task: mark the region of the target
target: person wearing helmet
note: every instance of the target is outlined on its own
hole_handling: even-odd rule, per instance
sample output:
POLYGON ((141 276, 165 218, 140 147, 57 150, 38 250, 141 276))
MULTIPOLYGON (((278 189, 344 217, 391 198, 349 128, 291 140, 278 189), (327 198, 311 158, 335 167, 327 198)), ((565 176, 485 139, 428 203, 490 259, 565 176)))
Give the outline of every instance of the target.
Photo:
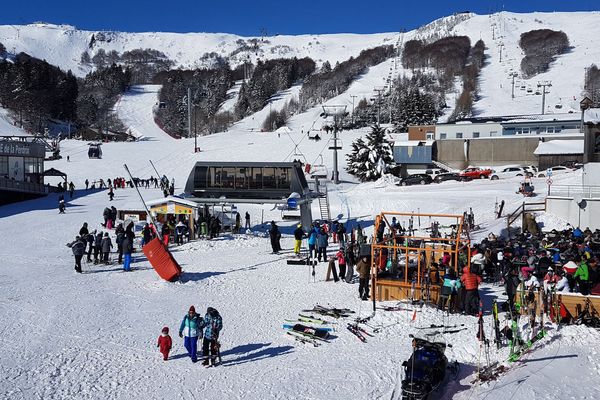
POLYGON ((294 231, 294 240, 295 238, 294 253, 299 256, 301 247, 302 239, 306 236, 302 228, 302 224, 298 224, 295 230, 294 231))
POLYGON ((549 267, 546 274, 543 279, 543 285, 545 292, 546 292, 550 291, 552 287, 556 285, 560 279, 558 275, 554 273, 553 267, 549 267))

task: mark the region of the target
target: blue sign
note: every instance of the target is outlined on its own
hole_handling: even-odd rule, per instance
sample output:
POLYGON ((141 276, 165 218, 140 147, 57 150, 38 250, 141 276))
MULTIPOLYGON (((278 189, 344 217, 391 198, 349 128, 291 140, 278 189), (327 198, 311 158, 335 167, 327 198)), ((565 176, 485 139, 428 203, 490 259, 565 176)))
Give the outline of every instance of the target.
POLYGON ((288 198, 287 200, 287 204, 289 208, 293 209, 297 208, 298 205, 297 200, 296 198, 288 198))

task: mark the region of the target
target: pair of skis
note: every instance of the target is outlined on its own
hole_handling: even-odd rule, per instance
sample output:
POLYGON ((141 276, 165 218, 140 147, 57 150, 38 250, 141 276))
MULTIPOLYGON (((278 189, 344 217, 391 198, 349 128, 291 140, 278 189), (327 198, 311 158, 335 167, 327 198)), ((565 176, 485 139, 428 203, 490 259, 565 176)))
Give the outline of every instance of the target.
POLYGON ((347 329, 352 333, 361 341, 364 343, 368 342, 367 341, 367 336, 372 337, 374 336, 361 327, 357 324, 352 324, 348 323, 347 325, 347 329))
POLYGON ((348 317, 355 312, 346 308, 341 309, 335 308, 331 308, 317 305, 312 309, 306 309, 301 312, 313 312, 317 314, 336 318, 348 317))

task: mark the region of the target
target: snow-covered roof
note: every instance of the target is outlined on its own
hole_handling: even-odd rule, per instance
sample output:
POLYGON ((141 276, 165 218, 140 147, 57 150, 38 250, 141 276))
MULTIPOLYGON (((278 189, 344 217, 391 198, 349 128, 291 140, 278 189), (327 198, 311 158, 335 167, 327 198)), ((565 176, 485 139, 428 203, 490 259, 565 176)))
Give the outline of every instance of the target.
POLYGON ((172 196, 167 196, 169 197, 152 200, 150 200, 145 202, 148 207, 150 207, 171 202, 180 204, 192 207, 198 207, 198 203, 178 197, 172 196))
POLYGON ((291 133, 292 131, 291 129, 286 126, 283 126, 274 131, 277 133, 291 133))
POLYGON ((584 123, 599 124, 600 124, 600 108, 591 108, 584 111, 584 123))
POLYGON ((553 141, 540 142, 538 146, 534 152, 535 155, 544 155, 567 154, 583 154, 584 144, 584 140, 551 140, 553 141))
POLYGON ((394 147, 413 147, 421 145, 422 146, 432 146, 432 144, 436 141, 432 140, 413 140, 411 141, 395 141, 394 143, 394 147))

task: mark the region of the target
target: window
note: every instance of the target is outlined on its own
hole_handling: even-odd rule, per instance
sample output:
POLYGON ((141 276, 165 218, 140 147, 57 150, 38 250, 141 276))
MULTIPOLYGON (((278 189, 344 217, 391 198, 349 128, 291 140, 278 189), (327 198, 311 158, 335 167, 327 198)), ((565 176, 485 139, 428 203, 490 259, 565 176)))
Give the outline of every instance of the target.
POLYGON ((553 126, 547 126, 545 130, 547 134, 548 133, 554 133, 555 131, 555 127, 553 126))
POLYGON ((461 132, 457 132, 456 134, 456 138, 458 139, 462 139, 463 137, 463 133, 461 132))
POLYGON ((221 182, 223 188, 234 188, 234 183, 235 179, 236 169, 235 167, 223 167, 222 169, 221 182))
POLYGON ((479 138, 480 136, 480 132, 473 132, 473 138, 479 138))
POLYGON ((251 172, 248 172, 247 175, 249 178, 249 188, 252 189, 262 189, 263 185, 263 181, 262 168, 258 167, 253 167, 252 169, 251 167, 251 172))
POLYGON ((275 168, 263 168, 263 188, 266 189, 276 189, 276 172, 275 168))
POLYGON ((291 185, 290 174, 290 169, 288 168, 277 168, 278 172, 278 189, 290 189, 291 185))
POLYGON ((208 186, 212 188, 220 188, 222 187, 221 180, 221 176, 222 168, 220 167, 210 167, 209 170, 209 184, 208 186))
POLYGON ((498 132, 496 131, 490 131, 490 137, 493 137, 498 135, 498 132))
POLYGON ((0 177, 3 177, 8 175, 9 174, 8 161, 8 157, 6 156, 0 156, 0 177))
POLYGON ((236 170, 235 181, 235 188, 238 189, 248 189, 248 182, 246 178, 246 168, 237 168, 236 170))
POLYGON ((434 138, 434 133, 432 132, 427 132, 426 135, 426 140, 433 140, 434 138))
POLYGON ((25 157, 24 160, 24 172, 27 174, 37 173, 41 173, 41 164, 38 160, 40 159, 29 157, 25 157))
POLYGON ((447 134, 445 133, 440 133, 440 139, 442 140, 447 138, 447 134))
POLYGON ((194 183, 194 188, 197 189, 203 189, 207 187, 208 169, 207 167, 203 167, 199 166, 195 168, 194 183))

